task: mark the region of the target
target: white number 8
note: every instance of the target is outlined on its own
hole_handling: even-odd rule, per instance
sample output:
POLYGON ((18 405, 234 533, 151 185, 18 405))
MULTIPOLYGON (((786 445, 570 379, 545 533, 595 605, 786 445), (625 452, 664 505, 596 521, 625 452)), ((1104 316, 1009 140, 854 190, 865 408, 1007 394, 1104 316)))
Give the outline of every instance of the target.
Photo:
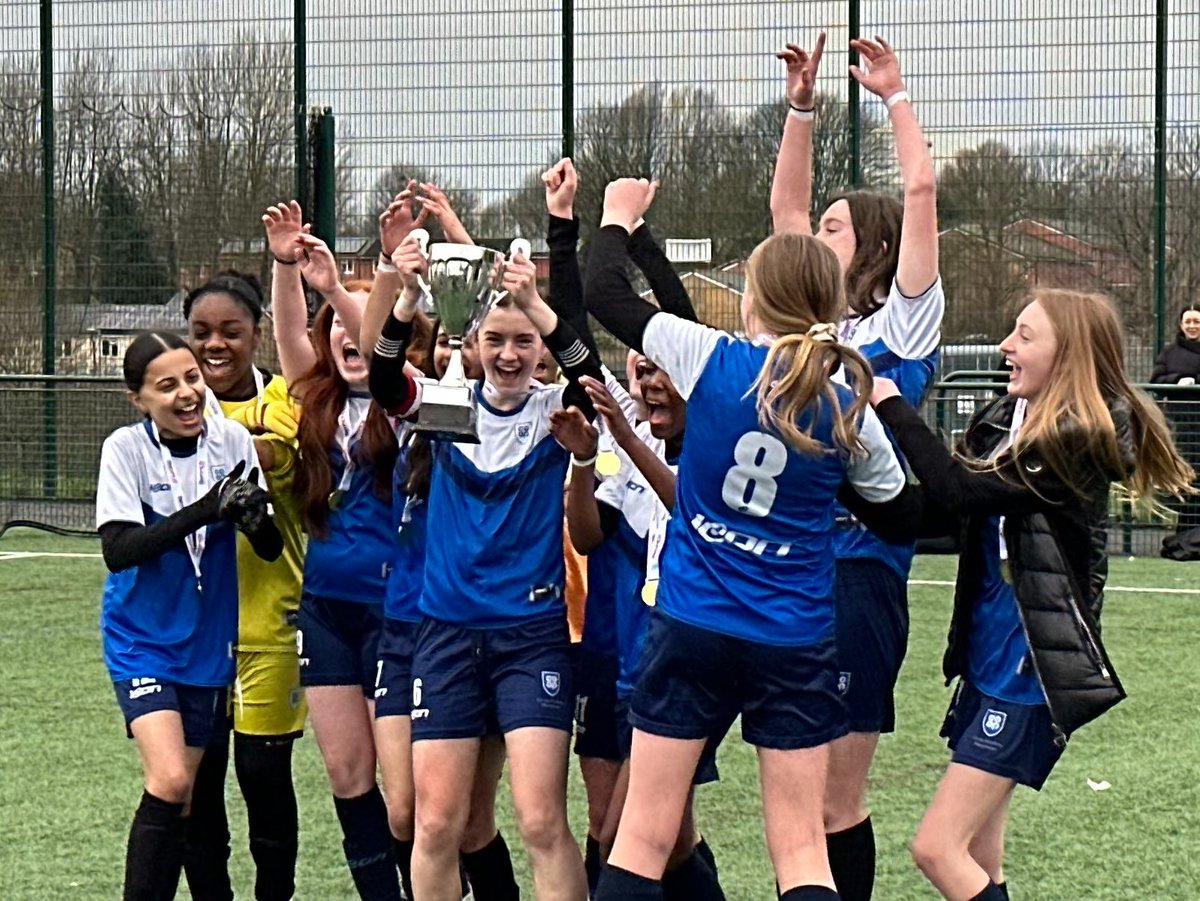
POLYGON ((738 512, 757 517, 764 517, 768 515, 775 500, 778 488, 775 480, 786 468, 788 457, 787 448, 780 439, 758 431, 745 433, 738 441, 734 449, 735 465, 728 470, 722 486, 722 498, 729 507, 738 512))

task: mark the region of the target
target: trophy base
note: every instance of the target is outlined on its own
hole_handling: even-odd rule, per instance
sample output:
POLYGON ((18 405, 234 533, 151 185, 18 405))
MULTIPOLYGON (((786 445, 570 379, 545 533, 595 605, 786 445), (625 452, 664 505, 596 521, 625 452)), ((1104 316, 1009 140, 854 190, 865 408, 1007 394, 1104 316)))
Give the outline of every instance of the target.
POLYGON ((476 425, 476 409, 471 387, 467 385, 458 386, 438 384, 425 384, 421 404, 413 430, 437 439, 478 444, 479 440, 476 425))

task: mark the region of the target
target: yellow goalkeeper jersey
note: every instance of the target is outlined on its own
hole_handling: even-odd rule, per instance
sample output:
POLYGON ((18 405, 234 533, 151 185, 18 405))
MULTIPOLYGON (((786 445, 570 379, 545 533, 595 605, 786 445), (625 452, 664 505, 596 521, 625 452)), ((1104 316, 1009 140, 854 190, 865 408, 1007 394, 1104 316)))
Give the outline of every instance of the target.
MULTIPOLYGON (((295 654, 296 620, 300 597, 304 550, 304 539, 297 500, 292 489, 298 452, 297 441, 269 432, 254 433, 254 440, 271 442, 274 452, 274 465, 265 475, 268 489, 272 497, 275 523, 283 538, 283 554, 274 562, 264 561, 255 554, 247 538, 239 533, 237 539, 237 553, 239 596, 239 621, 238 648, 247 651, 282 651, 295 654)), ((280 375, 270 375, 263 387, 261 402, 292 404, 285 381, 280 375)), ((241 401, 219 401, 225 416, 232 416, 247 406, 260 403, 259 397, 241 401)))

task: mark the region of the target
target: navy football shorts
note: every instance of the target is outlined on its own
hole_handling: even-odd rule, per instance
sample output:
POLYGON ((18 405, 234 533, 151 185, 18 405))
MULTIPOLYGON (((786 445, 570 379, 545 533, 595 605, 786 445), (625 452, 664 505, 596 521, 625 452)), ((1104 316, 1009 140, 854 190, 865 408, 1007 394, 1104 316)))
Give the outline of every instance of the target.
POLYGON ((616 680, 618 675, 618 661, 615 655, 606 654, 575 644, 572 648, 574 661, 575 709, 575 730, 574 753, 581 757, 618 761, 622 759, 618 744, 618 737, 616 680))
POLYGON ((682 739, 707 739, 719 732, 732 716, 741 713, 743 740, 758 747, 790 751, 819 746, 847 733, 846 714, 838 691, 835 647, 832 637, 818 644, 797 647, 768 645, 717 633, 675 620, 656 608, 651 613, 639 678, 631 701, 631 724, 646 733, 682 739))
POLYGON ((185 744, 190 747, 205 747, 227 735, 230 728, 227 687, 208 687, 183 685, 149 677, 141 677, 113 682, 118 704, 124 717, 128 736, 132 738, 131 724, 139 717, 156 711, 169 710, 178 712, 182 721, 185 744))
POLYGON ((378 644, 374 687, 375 719, 390 716, 410 716, 412 707, 412 692, 411 669, 416 636, 419 623, 385 618, 378 644))
POLYGON ((961 681, 952 701, 943 732, 947 738, 954 762, 1009 779, 1037 790, 1041 789, 1064 749, 1056 743, 1048 707, 1044 705, 1026 705, 1004 701, 980 692, 967 682, 961 681))
POLYGON ((548 727, 571 733, 575 703, 569 637, 565 617, 558 616, 501 628, 473 629, 427 617, 419 625, 412 664, 412 740, 471 738, 528 727, 548 727))
MULTIPOLYGON (((693 776, 692 785, 697 786, 719 782, 720 776, 717 760, 717 751, 737 714, 733 714, 727 720, 724 726, 708 738, 703 749, 693 776)), ((616 706, 616 715, 618 742, 622 761, 628 760, 631 755, 633 726, 630 720, 630 697, 619 697, 616 706)))
POLYGON ((326 686, 359 685, 367 699, 374 696, 377 665, 377 651, 383 620, 381 604, 371 604, 321 597, 306 592, 302 594, 297 627, 297 649, 300 659, 300 676, 302 686, 326 686))
POLYGON ((885 564, 865 559, 839 559, 836 563, 836 641, 838 665, 838 687, 846 706, 849 731, 863 733, 889 733, 895 730, 894 688, 906 653, 909 624, 906 581, 885 564))

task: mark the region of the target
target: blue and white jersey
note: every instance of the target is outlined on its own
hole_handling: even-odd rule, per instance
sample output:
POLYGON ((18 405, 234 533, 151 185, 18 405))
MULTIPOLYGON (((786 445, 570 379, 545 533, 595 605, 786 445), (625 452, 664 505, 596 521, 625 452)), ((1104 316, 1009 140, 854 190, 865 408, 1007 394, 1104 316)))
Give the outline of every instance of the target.
POLYGON ((972 608, 967 660, 967 680, 981 692, 1008 702, 1027 705, 1040 705, 1046 702, 1029 657, 1030 651, 1011 584, 1005 579, 1001 563, 1001 517, 988 517, 981 539, 982 576, 972 608))
MULTIPOLYGON (((904 488, 905 476, 880 422, 871 409, 865 410, 858 434, 866 453, 852 458, 834 451, 815 456, 796 453, 777 435, 760 429, 753 387, 770 349, 661 312, 652 317, 642 339, 647 355, 670 374, 678 391, 688 402, 687 436, 679 464, 675 507, 667 531, 657 603, 668 616, 712 631, 761 643, 800 647, 832 637, 834 621, 834 563, 832 539, 836 493, 845 477, 867 501, 882 502, 895 498, 904 488)), ((833 413, 825 404, 804 413, 798 424, 831 449, 833 413)), ((843 403, 850 404, 852 394, 845 386, 834 386, 843 403)))
MULTIPOLYGON (((614 568, 610 578, 613 595, 612 611, 614 616, 618 663, 617 691, 622 698, 632 693, 642 652, 650 607, 642 594, 645 586, 649 537, 659 513, 666 514, 665 508, 646 478, 632 461, 621 451, 622 468, 617 475, 603 483, 597 491, 597 499, 620 511, 621 517, 616 530, 604 543, 610 563, 614 568)), ((664 442, 652 436, 649 423, 635 425, 636 436, 662 459, 665 451, 664 442)), ((589 605, 591 598, 591 585, 589 581, 589 605)))
POLYGON ((478 444, 435 441, 429 504, 425 579, 420 611, 436 619, 474 628, 498 628, 563 614, 563 487, 569 456, 549 433, 549 415, 562 407, 563 386, 534 385, 519 407, 499 411, 484 398, 481 381, 475 384, 478 444))
POLYGON ((383 613, 387 618, 407 622, 417 622, 420 618, 419 602, 424 580, 427 512, 427 500, 407 492, 408 475, 409 429, 406 423, 397 427, 397 438, 400 443, 400 449, 393 475, 392 494, 392 525, 396 535, 395 552, 388 569, 383 613))
MULTIPOLYGON (((936 369, 941 325, 946 305, 940 277, 927 291, 915 297, 907 297, 900 292, 894 281, 884 305, 868 317, 850 317, 843 322, 840 332, 842 343, 855 348, 866 358, 876 376, 893 380, 910 406, 919 407, 936 369)), ((913 543, 893 544, 885 542, 860 524, 850 523, 839 527, 835 535, 835 554, 838 559, 871 559, 881 561, 903 578, 907 578, 914 554, 913 543)), ((839 510, 839 516, 848 516, 844 510, 839 510)))
MULTIPOLYGON (((149 677, 186 685, 214 687, 228 685, 234 676, 233 647, 237 639, 238 595, 235 528, 227 522, 216 522, 156 558, 126 570, 106 575, 100 621, 105 664, 113 681, 149 677)), ((247 473, 259 464, 252 439, 247 429, 228 419, 207 419, 194 451, 178 457, 161 446, 149 420, 115 430, 103 443, 96 497, 96 526, 117 522, 151 526, 199 499, 241 462, 247 473)))
MULTIPOLYGON (((389 502, 379 498, 375 489, 375 468, 368 464, 353 463, 346 479, 346 454, 339 446, 329 451, 335 489, 331 497, 326 536, 309 536, 303 570, 303 590, 319 597, 369 604, 382 604, 385 598, 388 569, 395 554, 396 534, 392 526, 392 513, 389 502)), ((360 433, 372 402, 368 396, 350 395, 344 414, 348 432, 356 437, 360 433)), ((353 439, 346 444, 353 459, 357 441, 353 439)))

